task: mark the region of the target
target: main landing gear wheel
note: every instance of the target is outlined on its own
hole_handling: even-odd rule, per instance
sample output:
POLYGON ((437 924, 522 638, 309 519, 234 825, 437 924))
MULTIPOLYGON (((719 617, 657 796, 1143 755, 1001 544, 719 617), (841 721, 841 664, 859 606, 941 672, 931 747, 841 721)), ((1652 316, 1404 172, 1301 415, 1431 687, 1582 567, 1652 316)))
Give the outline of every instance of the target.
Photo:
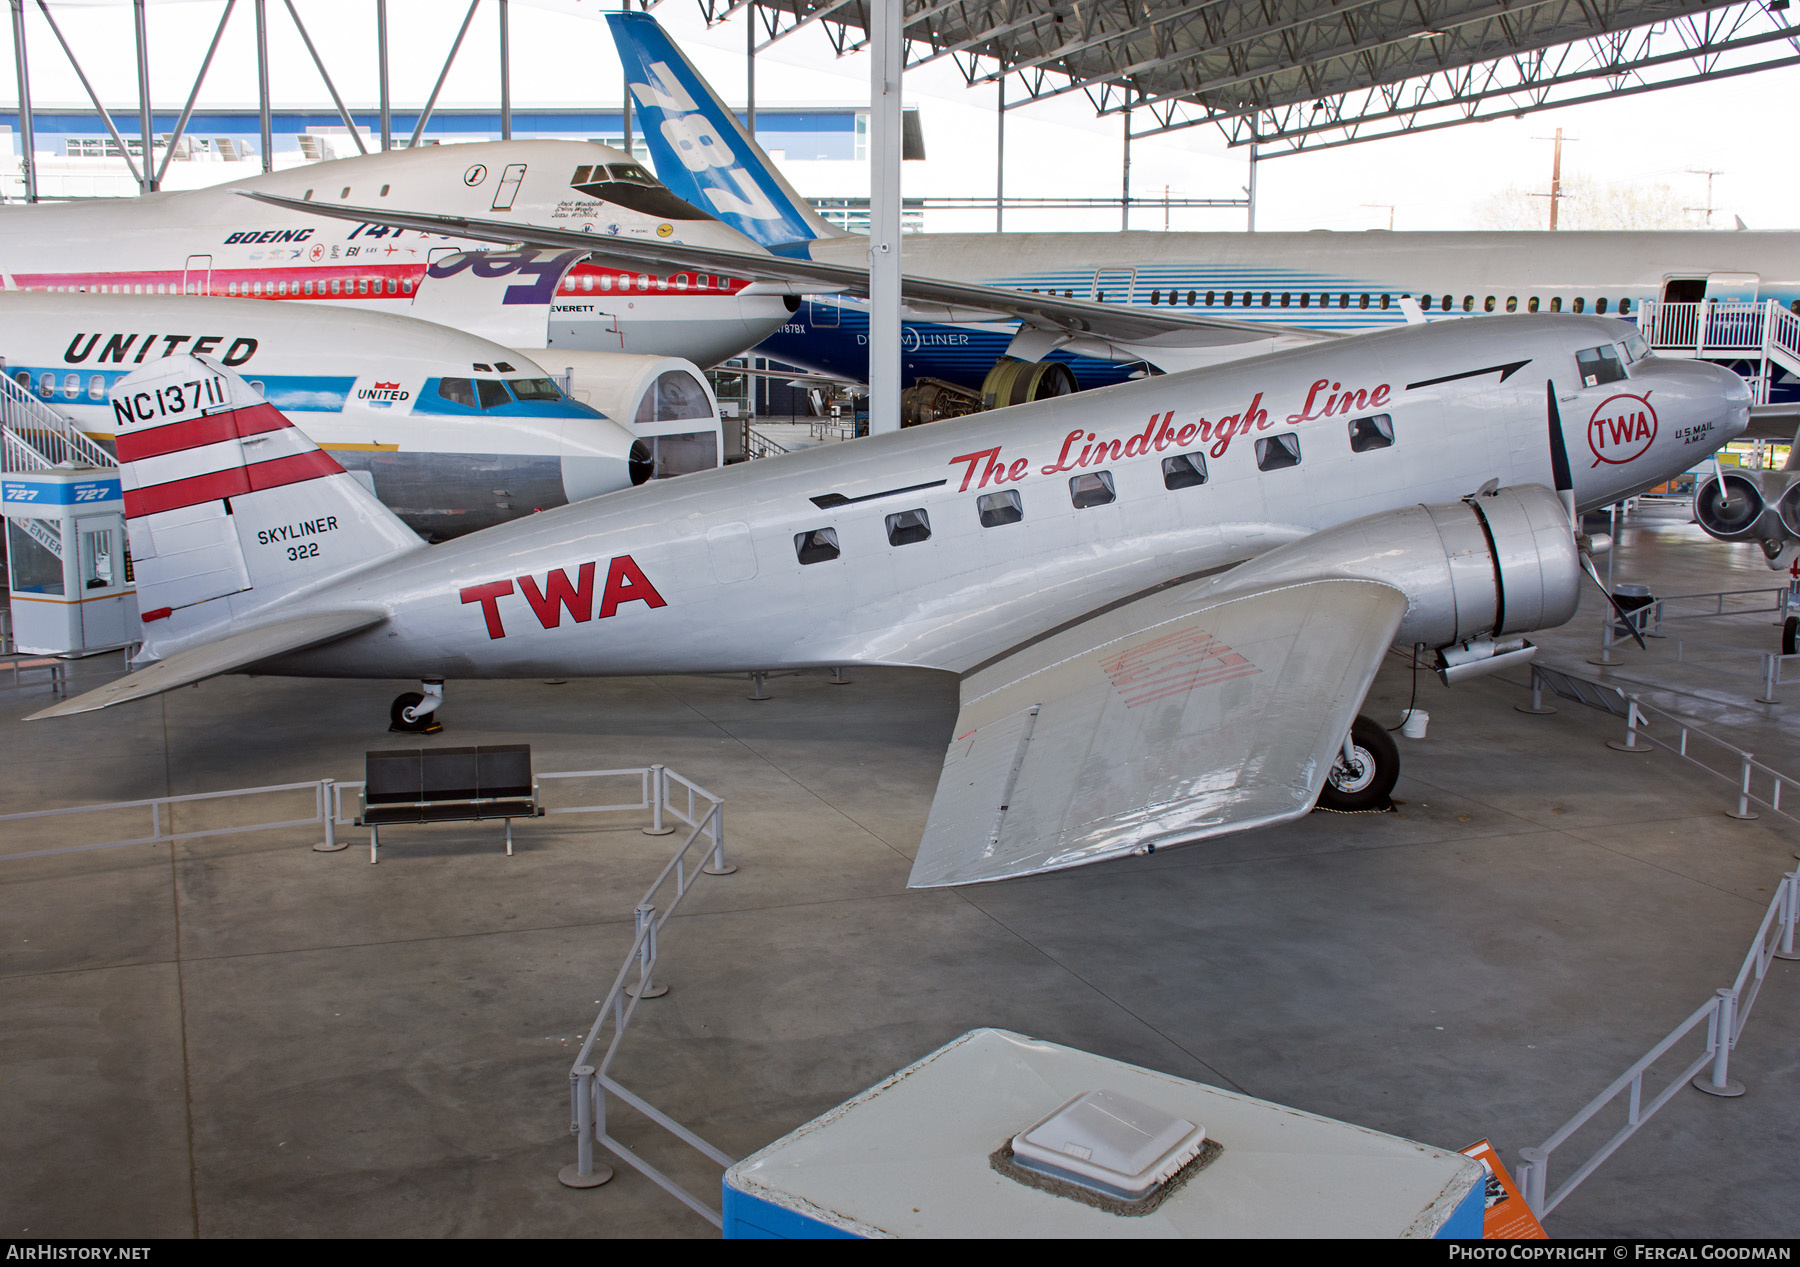
POLYGON ((396 697, 390 707, 390 731, 402 733, 436 733, 443 729, 436 712, 428 713, 414 720, 407 720, 407 710, 416 708, 424 702, 425 696, 418 692, 406 692, 396 697))
POLYGON ((1358 715, 1351 730, 1351 760, 1347 762, 1340 749, 1318 799, 1320 807, 1341 812, 1353 812, 1385 808, 1398 777, 1400 761, 1398 747, 1389 733, 1368 717, 1358 715))

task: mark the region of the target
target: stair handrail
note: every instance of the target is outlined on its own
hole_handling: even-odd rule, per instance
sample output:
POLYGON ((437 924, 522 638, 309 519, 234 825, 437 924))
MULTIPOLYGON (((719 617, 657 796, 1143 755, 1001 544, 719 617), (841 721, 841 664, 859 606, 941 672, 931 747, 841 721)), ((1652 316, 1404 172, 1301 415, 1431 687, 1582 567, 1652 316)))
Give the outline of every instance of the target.
POLYGON ((113 468, 117 463, 112 454, 84 433, 69 419, 43 403, 38 397, 7 374, 0 374, 0 429, 7 433, 11 441, 5 447, 5 471, 47 469, 66 464, 113 468), (22 446, 37 460, 32 461, 14 451, 14 444, 22 446), (14 461, 25 461, 26 465, 14 465, 14 461))

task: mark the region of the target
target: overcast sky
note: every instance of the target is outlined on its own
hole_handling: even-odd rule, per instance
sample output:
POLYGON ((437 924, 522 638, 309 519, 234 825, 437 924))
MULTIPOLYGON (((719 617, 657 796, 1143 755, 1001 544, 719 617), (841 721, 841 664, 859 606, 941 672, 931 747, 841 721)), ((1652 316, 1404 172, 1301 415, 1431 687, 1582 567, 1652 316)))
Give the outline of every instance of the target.
MULTIPOLYGON (((1763 121, 1784 116, 1800 94, 1800 67, 1261 163, 1258 226, 1264 229, 1360 229, 1393 226, 1399 229, 1473 228, 1480 204, 1505 187, 1548 188, 1553 130, 1567 134, 1563 170, 1596 181, 1671 185, 1684 207, 1704 204, 1707 183, 1688 169, 1714 169, 1715 223, 1729 226, 1738 214, 1753 228, 1795 228, 1794 181, 1778 137, 1763 121)), ((516 104, 617 106, 622 76, 599 12, 589 0, 530 0, 512 5, 513 83, 516 104)), ((1007 113, 1007 195, 1116 196, 1120 187, 1121 125, 1118 118, 1097 119, 1081 93, 1007 113)), ((996 92, 989 86, 967 91, 950 58, 907 74, 906 100, 920 108, 929 161, 905 165, 908 195, 993 194, 996 92)), ((1246 180, 1246 153, 1226 148, 1216 129, 1196 128, 1133 145, 1133 194, 1233 198, 1246 180)), ((816 26, 783 40, 758 60, 759 105, 854 104, 868 100, 868 57, 837 58, 816 26)), ((130 5, 102 2, 52 5, 59 22, 109 107, 136 112, 130 5)), ((389 0, 395 103, 420 105, 428 94, 467 6, 445 0, 389 0)), ((340 90, 353 106, 372 106, 376 96, 373 4, 367 0, 295 0, 340 90)), ((223 7, 218 0, 170 1, 149 6, 153 93, 158 109, 179 109, 223 7)), ((707 31, 694 4, 677 1, 654 10, 727 100, 739 105, 744 95, 743 20, 707 31)), ((484 0, 440 100, 444 106, 493 105, 498 99, 495 4, 484 0)), ((329 107, 329 99, 281 3, 269 3, 273 92, 278 104, 329 107)), ((202 96, 201 105, 251 105, 256 97, 252 6, 245 4, 234 15, 202 96)), ((34 98, 40 108, 86 100, 41 15, 28 12, 34 98)), ((866 187, 850 164, 798 164, 793 174, 803 192, 822 194, 866 187)), ((1089 214, 1008 212, 1007 228, 1117 228, 1118 212, 1089 214)), ((1172 214, 1174 228, 1239 228, 1242 212, 1172 214)), ((1159 209, 1134 212, 1133 227, 1161 228, 1164 216, 1159 209)), ((990 211, 932 227, 991 227, 990 211)), ((0 94, 14 96, 10 58, 4 58, 0 94)))

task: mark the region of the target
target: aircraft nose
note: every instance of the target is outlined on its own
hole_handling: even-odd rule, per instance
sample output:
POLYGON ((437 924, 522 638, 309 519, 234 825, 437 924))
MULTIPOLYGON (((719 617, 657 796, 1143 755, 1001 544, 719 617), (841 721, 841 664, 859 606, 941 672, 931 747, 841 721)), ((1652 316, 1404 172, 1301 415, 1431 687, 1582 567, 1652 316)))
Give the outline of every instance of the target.
POLYGON ((1751 385, 1743 376, 1723 366, 1703 361, 1689 361, 1683 367, 1700 381, 1702 392, 1716 393, 1718 426, 1725 442, 1734 439, 1748 428, 1753 397, 1751 385))
POLYGON ((562 481, 566 497, 572 503, 642 483, 650 476, 651 455, 647 446, 618 424, 602 416, 570 419, 564 429, 561 462, 562 481))

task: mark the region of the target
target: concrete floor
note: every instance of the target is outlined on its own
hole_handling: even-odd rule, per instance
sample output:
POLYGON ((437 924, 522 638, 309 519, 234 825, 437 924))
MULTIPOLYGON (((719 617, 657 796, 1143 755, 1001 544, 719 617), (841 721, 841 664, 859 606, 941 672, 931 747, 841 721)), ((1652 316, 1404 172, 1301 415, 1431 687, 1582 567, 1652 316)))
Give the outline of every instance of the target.
MULTIPOLYGON (((665 935, 666 998, 642 1005, 618 1076, 730 1154, 744 1155, 970 1027, 994 1024, 1450 1148, 1490 1136, 1506 1158, 1539 1141, 1733 975, 1796 840, 1782 819, 1728 820, 1724 788, 1665 756, 1609 752, 1619 724, 1587 709, 1525 717, 1519 687, 1489 678, 1450 690, 1421 675, 1429 737, 1406 742, 1397 815, 1333 816, 1053 876, 957 891, 904 890, 955 711, 955 682, 927 672, 858 671, 844 688, 816 676, 774 680, 770 702, 750 703, 745 682, 703 678, 452 684, 441 744, 530 741, 540 771, 664 763, 724 796, 735 877, 704 880, 665 935)), ((374 869, 361 849, 318 855, 304 830, 0 863, 0 1087, 0 1234, 40 1236, 708 1236, 713 1229, 629 1169, 598 1191, 564 1190, 568 1064, 631 937, 631 905, 674 846, 628 815, 521 825, 517 857, 504 858, 494 828, 393 831, 374 869)), ((359 779, 364 749, 388 746, 386 702, 406 685, 232 678, 102 714, 22 726, 48 689, 0 687, 0 738, 11 761, 0 812, 330 776, 359 779)), ((1685 1091, 1548 1220, 1553 1236, 1800 1236, 1784 1159, 1800 1146, 1800 974, 1779 964, 1732 1063, 1751 1093, 1728 1102, 1685 1091)), ((1750 684, 1673 665, 1661 643, 1626 653, 1617 677, 1668 683, 1654 699, 1733 736, 1776 766, 1800 772, 1800 706, 1752 705, 1750 684)), ((1632 528, 1622 541, 1619 577, 1678 593, 1776 583, 1754 548, 1719 546, 1671 523, 1632 528)), ((716 1194, 717 1170, 622 1110, 614 1130, 701 1193, 716 1194)), ((1601 617, 1591 602, 1574 625, 1544 637, 1551 658, 1575 662, 1592 649, 1601 617)), ((1391 725, 1408 702, 1408 670, 1391 659, 1367 710, 1391 725)), ((56 821, 6 835, 5 852, 98 838, 56 821)), ((1700 635, 1773 645, 1766 616, 1700 635)), ((118 670, 110 657, 74 668, 77 690, 118 670)))

